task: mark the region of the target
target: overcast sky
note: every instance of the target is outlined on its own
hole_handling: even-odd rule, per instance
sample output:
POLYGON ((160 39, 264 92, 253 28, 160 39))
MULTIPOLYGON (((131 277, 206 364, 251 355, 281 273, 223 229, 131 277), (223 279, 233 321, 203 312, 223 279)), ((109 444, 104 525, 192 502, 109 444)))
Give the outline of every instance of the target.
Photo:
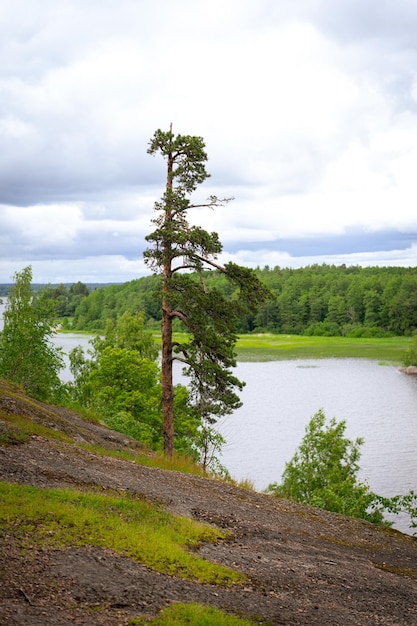
POLYGON ((232 260, 246 266, 297 267, 318 263, 415 266, 417 262, 417 0, 0 0, 0 282, 10 282, 14 273, 31 264, 35 282, 123 282, 149 273, 143 262, 144 238, 152 229, 153 205, 163 192, 166 171, 163 159, 147 155, 147 144, 157 127, 167 131, 171 122, 176 133, 202 136, 207 144, 209 180, 198 189, 194 201, 202 201, 211 194, 236 197, 228 206, 190 216, 201 226, 218 232, 224 247, 223 261, 232 260))

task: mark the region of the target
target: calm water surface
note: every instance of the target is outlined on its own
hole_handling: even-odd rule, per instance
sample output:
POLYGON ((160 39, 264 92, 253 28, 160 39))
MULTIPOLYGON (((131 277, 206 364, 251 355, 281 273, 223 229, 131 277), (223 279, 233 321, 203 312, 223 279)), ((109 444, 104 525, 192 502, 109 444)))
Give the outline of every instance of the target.
MULTIPOLYGON (((367 481, 373 491, 381 495, 389 496, 417 489, 417 378, 402 374, 397 367, 380 365, 376 362, 364 359, 325 359, 321 360, 299 360, 238 364, 236 375, 247 384, 241 395, 243 406, 232 415, 225 418, 219 423, 219 430, 227 440, 221 460, 235 479, 251 479, 257 489, 262 490, 271 482, 280 481, 286 462, 290 460, 301 441, 306 426, 315 412, 321 408, 329 419, 346 420, 348 438, 363 437, 365 441, 361 449, 361 478, 367 481)), ((78 344, 88 348, 89 336, 72 333, 57 335, 53 341, 67 353, 78 344)), ((395 526, 404 531, 408 530, 407 519, 396 520, 395 526)), ((67 369, 62 376, 67 381, 70 375, 67 369)), ((181 377, 181 368, 177 368, 177 379, 181 377)))
POLYGON ((57 333, 53 338, 53 343, 57 346, 62 348, 64 355, 64 359, 66 367, 60 374, 60 378, 65 382, 73 379, 73 378, 69 370, 69 360, 68 356, 72 349, 73 349, 77 346, 81 346, 85 352, 93 346, 89 343, 93 336, 78 333, 57 333))
MULTIPOLYGON (((347 421, 346 435, 350 438, 363 437, 360 478, 367 482, 372 490, 380 495, 389 496, 406 492, 417 487, 417 378, 400 373, 397 367, 380 365, 376 362, 363 359, 327 359, 307 361, 284 361, 264 363, 238 363, 237 376, 247 383, 242 393, 243 406, 221 422, 219 429, 227 441, 223 451, 222 462, 236 479, 250 478, 260 491, 272 482, 279 482, 286 463, 291 459, 304 434, 306 425, 317 410, 322 408, 328 418, 347 421)), ((409 529, 408 518, 394 517, 395 527, 405 532, 409 529)))
POLYGON ((219 428, 228 442, 224 450, 223 461, 237 479, 252 477, 257 488, 263 489, 271 482, 279 480, 286 463, 290 459, 303 437, 305 428, 314 413, 321 407, 328 418, 345 419, 347 423, 346 433, 350 438, 363 437, 361 465, 363 476, 376 492, 387 495, 417 487, 417 379, 400 373, 397 367, 380 365, 376 362, 363 359, 327 359, 311 361, 285 361, 262 363, 238 363, 237 375, 247 383, 242 393, 243 407, 222 421, 219 428))

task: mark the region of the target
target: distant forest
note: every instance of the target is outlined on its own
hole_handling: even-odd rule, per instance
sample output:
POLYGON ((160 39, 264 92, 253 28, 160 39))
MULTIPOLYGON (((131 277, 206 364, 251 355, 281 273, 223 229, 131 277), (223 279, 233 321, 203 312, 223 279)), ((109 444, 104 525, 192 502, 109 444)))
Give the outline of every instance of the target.
MULTIPOLYGON (((50 288, 55 289, 57 288, 62 289, 62 287, 69 291, 73 285, 83 285, 83 291, 86 286, 88 292, 99 287, 105 287, 115 283, 86 283, 88 284, 77 282, 79 283, 69 283, 51 284, 47 286, 50 288)), ((13 286, 13 283, 4 283, 0 285, 0 298, 7 298, 9 291, 13 286)), ((32 289, 35 293, 45 288, 45 283, 32 283, 32 289)))
MULTIPOLYGON (((352 267, 328 265, 313 265, 304 268, 294 269, 275 267, 255 270, 258 276, 271 292, 271 299, 253 313, 240 318, 236 330, 240 333, 270 333, 362 337, 392 335, 396 336, 410 335, 417 330, 417 268, 387 267, 352 267)), ((65 327, 76 330, 99 331, 104 329, 107 319, 115 320, 126 311, 135 312, 143 311, 147 327, 158 328, 161 316, 160 278, 152 275, 121 284, 95 287, 91 290, 84 284, 49 286, 49 296, 56 301, 58 315, 63 321, 65 327)), ((222 274, 215 272, 205 272, 203 276, 208 289, 215 289, 232 299, 239 297, 222 274)))

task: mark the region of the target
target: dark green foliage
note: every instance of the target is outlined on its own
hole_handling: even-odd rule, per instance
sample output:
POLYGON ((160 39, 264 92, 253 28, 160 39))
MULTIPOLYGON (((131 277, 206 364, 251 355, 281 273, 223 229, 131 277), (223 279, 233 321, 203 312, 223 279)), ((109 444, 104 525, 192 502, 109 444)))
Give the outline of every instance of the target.
POLYGON ((89 330, 94 332, 104 329, 108 319, 115 321, 125 312, 129 312, 133 314, 140 312, 144 313, 146 321, 155 321, 160 322, 161 316, 161 304, 160 277, 151 276, 127 282, 123 284, 97 288, 81 301, 75 311, 72 326, 76 330, 89 330))
POLYGON ((190 275, 178 274, 172 279, 173 301, 175 308, 189 333, 187 343, 174 345, 174 353, 186 364, 185 373, 191 377, 191 387, 195 401, 201 411, 202 403, 206 408, 203 413, 206 418, 210 414, 218 416, 231 412, 241 405, 238 395, 234 392, 234 388, 242 389, 243 385, 229 370, 237 364, 234 350, 236 338, 234 321, 240 304, 234 300, 226 300, 216 289, 204 290, 190 275), (183 320, 181 314, 187 312, 183 320))
POLYGON ((50 340, 54 332, 54 307, 43 291, 34 294, 32 288, 32 271, 30 266, 15 274, 15 284, 9 291, 7 308, 4 313, 4 328, 0 336, 0 378, 21 384, 31 396, 44 400, 52 400, 57 398, 62 388, 58 374, 64 365, 61 351, 53 345, 50 340))
POLYGON ((158 355, 158 349, 151 334, 145 333, 144 324, 144 313, 131 314, 130 312, 125 312, 114 322, 109 319, 107 321, 104 333, 104 338, 96 337, 94 344, 95 348, 102 350, 107 347, 111 347, 125 349, 138 352, 140 358, 155 361, 158 355))
POLYGON ((410 524, 410 528, 417 529, 417 493, 412 490, 408 494, 402 495, 397 495, 389 498, 380 496, 376 496, 376 502, 382 507, 389 512, 397 515, 401 513, 404 513, 409 516, 410 524))
MULTIPOLYGON (((255 274, 269 289, 274 297, 248 311, 236 310, 236 333, 265 332, 330 336, 373 337, 392 335, 410 335, 417 329, 417 268, 385 267, 355 267, 317 265, 294 270, 276 267, 255 270, 255 274)), ((81 330, 104 329, 107 318, 115 319, 126 310, 133 312, 144 311, 147 326, 157 328, 161 319, 161 292, 160 275, 146 277, 120 285, 97 289, 84 299, 75 312, 74 327, 81 330)), ((239 286, 217 269, 211 271, 201 271, 201 275, 208 290, 215 288, 227 299, 239 301, 239 286)), ((233 276, 233 266, 229 266, 229 276, 233 276)), ((200 281, 199 274, 195 274, 195 280, 200 281)))
POLYGON ((67 285, 61 284, 53 286, 49 285, 42 289, 45 293, 45 297, 52 301, 55 306, 55 312, 58 318, 62 318, 71 317, 80 303, 89 293, 88 286, 79 281, 76 283, 72 284, 68 287, 67 285))
POLYGON ((410 334, 417 326, 417 268, 385 267, 355 267, 320 265, 316 265, 295 270, 278 268, 258 270, 258 275, 275 296, 274 304, 262 305, 254 322, 259 326, 262 318, 264 329, 278 333, 344 336, 374 336, 410 334))
MULTIPOLYGON (((417 328, 417 268, 383 267, 370 268, 321 265, 316 265, 294 270, 276 267, 255 270, 255 274, 271 291, 273 298, 249 311, 237 311, 235 331, 240 333, 255 332, 266 332, 328 336, 377 337, 388 335, 411 335, 417 328)), ((161 319, 161 277, 156 275, 146 277, 118 285, 102 286, 89 291, 87 286, 79 282, 71 286, 59 285, 47 288, 47 296, 55 302, 57 316, 65 323, 66 318, 73 318, 70 324, 73 329, 95 331, 104 330, 107 319, 115 320, 126 311, 133 313, 144 311, 147 328, 158 329, 161 319)), ((214 270, 201 272, 208 289, 215 288, 227 299, 239 300, 239 287, 228 280, 224 273, 214 270)), ((194 236, 203 237, 197 228, 194 236)), ((231 266, 229 275, 234 274, 231 266)), ((32 285, 35 294, 40 286, 35 289, 32 285)))
POLYGON ((368 485, 358 480, 360 448, 364 441, 358 437, 354 442, 345 436, 346 424, 344 420, 337 422, 333 417, 327 425, 324 412, 320 410, 313 416, 306 429, 305 436, 291 461, 286 464, 281 485, 273 484, 267 490, 275 495, 292 499, 298 502, 353 517, 361 518, 376 523, 383 523, 381 507, 377 505, 375 495, 369 489, 368 485))

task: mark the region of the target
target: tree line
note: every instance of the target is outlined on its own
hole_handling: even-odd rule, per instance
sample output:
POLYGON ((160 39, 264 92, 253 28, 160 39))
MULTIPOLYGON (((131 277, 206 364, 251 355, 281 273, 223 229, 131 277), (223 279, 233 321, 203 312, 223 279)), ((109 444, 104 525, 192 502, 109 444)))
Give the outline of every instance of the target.
MULTIPOLYGON (((255 275, 269 289, 271 296, 266 302, 256 305, 252 311, 237 312, 236 333, 263 332, 331 336, 356 336, 411 335, 417 328, 417 268, 389 267, 349 267, 322 264, 296 269, 274 267, 256 268, 255 275)), ((115 320, 125 312, 143 312, 146 327, 156 329, 161 325, 161 277, 154 274, 122 284, 97 288, 81 299, 73 314, 71 326, 74 330, 98 331, 104 329, 107 319, 115 320)), ((203 272, 204 281, 209 288, 213 288, 231 301, 238 299, 238 289, 218 270, 203 272)), ((199 274, 188 275, 196 281, 200 280, 199 274)))
POLYGON ((387 267, 353 267, 326 265, 315 265, 295 270, 276 268, 272 270, 268 268, 258 272, 259 276, 275 295, 275 300, 261 307, 255 325, 283 333, 305 334, 312 335, 377 336, 385 333, 399 336, 411 334, 417 327, 417 268, 387 267))

